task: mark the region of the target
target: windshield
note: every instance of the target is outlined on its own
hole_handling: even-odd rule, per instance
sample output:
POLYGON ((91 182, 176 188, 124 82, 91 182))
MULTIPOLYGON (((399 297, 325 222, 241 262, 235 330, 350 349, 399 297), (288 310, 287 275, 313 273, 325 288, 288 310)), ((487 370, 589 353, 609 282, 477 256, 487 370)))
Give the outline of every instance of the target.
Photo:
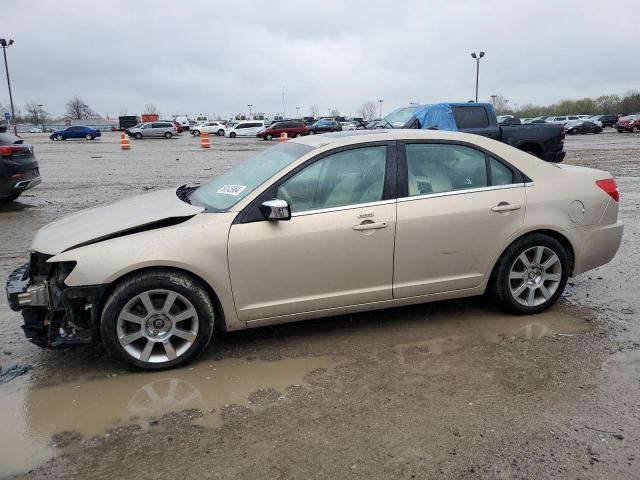
POLYGON ((384 126, 390 126, 393 128, 400 128, 404 126, 409 120, 419 107, 415 106, 411 107, 400 108, 395 110, 386 116, 383 121, 384 126))
POLYGON ((311 146, 288 142, 267 149, 249 158, 225 173, 199 188, 191 195, 190 200, 193 204, 204 206, 211 210, 221 212, 228 210, 276 173, 292 163, 313 149, 311 146))

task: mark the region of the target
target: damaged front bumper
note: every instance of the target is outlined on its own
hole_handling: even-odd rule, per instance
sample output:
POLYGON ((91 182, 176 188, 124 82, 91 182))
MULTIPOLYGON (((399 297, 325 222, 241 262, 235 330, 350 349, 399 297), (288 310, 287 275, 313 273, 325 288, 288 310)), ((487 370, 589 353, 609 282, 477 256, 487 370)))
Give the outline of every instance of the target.
POLYGON ((42 348, 60 348, 79 344, 96 343, 99 339, 99 304, 108 285, 96 285, 76 287, 69 287, 64 284, 64 279, 71 269, 63 270, 61 265, 46 263, 46 259, 36 258, 32 255, 32 261, 23 265, 10 274, 6 286, 6 291, 9 305, 12 310, 21 312, 24 320, 23 330, 29 341, 42 348))

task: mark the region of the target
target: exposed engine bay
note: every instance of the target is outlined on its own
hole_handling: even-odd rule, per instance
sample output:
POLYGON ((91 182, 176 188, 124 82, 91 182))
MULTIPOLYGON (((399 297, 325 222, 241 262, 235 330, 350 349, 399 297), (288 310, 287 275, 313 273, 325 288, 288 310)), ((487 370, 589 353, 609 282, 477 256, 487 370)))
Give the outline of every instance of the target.
POLYGON ((108 285, 73 287, 66 286, 64 281, 75 266, 75 262, 46 262, 52 256, 32 251, 29 263, 23 265, 10 275, 6 287, 10 308, 15 311, 21 311, 24 319, 23 330, 29 341, 42 348, 60 348, 80 344, 94 343, 99 341, 99 321, 97 317, 98 307, 94 309, 108 285))

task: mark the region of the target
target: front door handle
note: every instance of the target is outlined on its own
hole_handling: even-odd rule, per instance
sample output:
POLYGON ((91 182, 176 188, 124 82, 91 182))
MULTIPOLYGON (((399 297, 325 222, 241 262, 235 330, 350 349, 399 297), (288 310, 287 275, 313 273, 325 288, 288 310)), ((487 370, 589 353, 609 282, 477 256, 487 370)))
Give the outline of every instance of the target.
POLYGON ((491 211, 496 212, 508 212, 518 210, 523 206, 519 204, 510 204, 506 202, 500 202, 498 205, 491 208, 491 211))
POLYGON ((353 230, 358 231, 370 230, 386 228, 389 225, 385 222, 374 222, 368 221, 370 222, 364 222, 360 224, 353 226, 353 230))

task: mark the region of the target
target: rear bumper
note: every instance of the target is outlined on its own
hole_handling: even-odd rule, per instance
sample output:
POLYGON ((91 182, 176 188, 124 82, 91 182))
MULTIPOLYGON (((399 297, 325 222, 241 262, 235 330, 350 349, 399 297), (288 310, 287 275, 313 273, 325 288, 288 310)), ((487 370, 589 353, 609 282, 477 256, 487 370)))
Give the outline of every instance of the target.
POLYGON ((563 161, 566 155, 566 152, 562 151, 558 152, 549 152, 545 154, 544 159, 545 161, 555 163, 559 163, 563 161))
POLYGON ((35 187, 41 183, 41 176, 35 176, 35 177, 24 179, 19 178, 17 179, 10 179, 7 181, 0 184, 0 199, 12 197, 14 195, 35 187))
POLYGON ((575 261, 573 275, 577 275, 610 262, 615 256, 620 246, 623 234, 624 226, 619 220, 618 222, 604 226, 598 225, 586 227, 581 227, 563 232, 568 238, 574 247, 575 261))

